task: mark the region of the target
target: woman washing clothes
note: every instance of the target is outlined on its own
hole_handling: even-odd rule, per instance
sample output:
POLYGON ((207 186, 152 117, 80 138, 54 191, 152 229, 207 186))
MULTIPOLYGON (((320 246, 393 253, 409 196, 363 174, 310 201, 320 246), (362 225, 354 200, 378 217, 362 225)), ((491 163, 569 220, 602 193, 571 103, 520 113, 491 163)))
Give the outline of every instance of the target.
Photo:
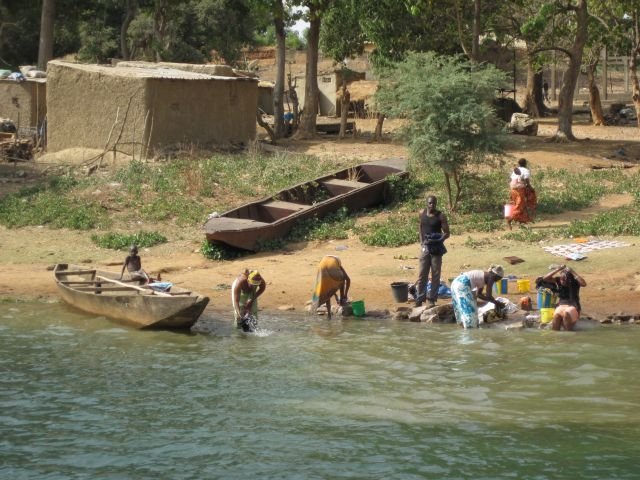
POLYGON ((586 287, 586 281, 572 269, 561 264, 560 266, 543 277, 543 282, 552 282, 556 284, 558 297, 558 304, 555 309, 552 321, 552 329, 557 331, 563 328, 568 331, 572 331, 580 316, 581 308, 579 293, 581 287, 586 287))
POLYGON ((510 230, 512 227, 512 222, 529 223, 533 221, 537 204, 537 196, 535 191, 531 185, 531 176, 528 168, 526 159, 522 158, 518 160, 518 165, 513 171, 511 175, 510 188, 510 202, 512 206, 512 210, 510 215, 506 216, 506 222, 510 230))
POLYGON ((462 325, 465 329, 478 327, 479 323, 477 297, 495 304, 497 308, 501 308, 505 305, 493 297, 492 290, 494 283, 500 280, 504 277, 504 271, 502 266, 498 265, 491 265, 488 270, 472 270, 461 274, 453 280, 451 287, 452 300, 456 322, 462 325))
POLYGON ((331 298, 335 296, 339 305, 344 305, 347 301, 351 281, 350 278, 344 269, 339 258, 332 255, 328 255, 323 257, 319 264, 316 282, 312 298, 312 312, 316 311, 320 305, 326 304, 328 319, 331 319, 331 298), (341 296, 337 297, 338 291, 341 296))

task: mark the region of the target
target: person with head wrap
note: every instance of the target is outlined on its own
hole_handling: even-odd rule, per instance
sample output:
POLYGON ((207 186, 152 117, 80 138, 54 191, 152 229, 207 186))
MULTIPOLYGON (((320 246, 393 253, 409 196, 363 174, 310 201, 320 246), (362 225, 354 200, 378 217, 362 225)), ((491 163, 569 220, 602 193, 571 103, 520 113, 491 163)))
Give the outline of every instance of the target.
POLYGON ((560 330, 563 328, 568 331, 572 331, 580 316, 581 308, 579 293, 581 287, 586 287, 586 281, 572 269, 564 265, 560 265, 541 279, 545 282, 551 282, 556 284, 558 299, 558 304, 555 309, 552 321, 552 330, 560 330))
POLYGON ((254 331, 256 326, 258 313, 258 297, 266 290, 266 283, 259 272, 255 270, 250 271, 247 269, 237 277, 232 284, 231 293, 234 316, 237 328, 241 328, 245 331, 254 331))
POLYGON ((337 256, 330 255, 326 255, 319 263, 316 282, 312 298, 312 308, 315 313, 320 305, 326 305, 328 318, 331 319, 331 299, 334 295, 339 305, 344 305, 347 301, 351 281, 350 278, 342 266, 341 261, 337 256), (336 297, 339 291, 340 297, 336 297))
POLYGON ((537 196, 535 190, 531 184, 531 174, 528 168, 526 159, 522 158, 518 160, 518 166, 514 168, 510 181, 510 202, 512 206, 512 210, 510 215, 506 217, 507 226, 511 229, 512 222, 525 223, 533 222, 537 205, 537 196))
POLYGON ((452 300, 456 322, 466 328, 477 328, 479 324, 477 297, 494 304, 501 309, 504 305, 493 297, 492 290, 494 283, 500 280, 504 277, 504 271, 502 266, 498 265, 491 265, 486 271, 480 270, 473 270, 465 272, 461 274, 453 280, 451 287, 452 295, 452 300))
POLYGON ((129 250, 129 254, 124 261, 120 277, 122 279, 126 268, 131 280, 138 280, 142 284, 149 283, 150 279, 149 275, 142 269, 141 258, 138 254, 138 248, 136 245, 132 245, 129 250))

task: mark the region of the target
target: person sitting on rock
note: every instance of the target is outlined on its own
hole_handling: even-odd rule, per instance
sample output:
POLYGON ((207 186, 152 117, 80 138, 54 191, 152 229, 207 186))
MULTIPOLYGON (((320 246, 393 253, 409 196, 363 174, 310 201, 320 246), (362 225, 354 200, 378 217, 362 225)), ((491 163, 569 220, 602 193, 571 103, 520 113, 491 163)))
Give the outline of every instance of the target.
POLYGON ((561 264, 560 266, 543 277, 543 282, 553 282, 557 285, 558 299, 558 304, 555 309, 552 321, 552 329, 558 331, 564 328, 567 332, 573 330, 580 316, 581 308, 579 293, 581 287, 586 287, 586 281, 572 269, 561 264))

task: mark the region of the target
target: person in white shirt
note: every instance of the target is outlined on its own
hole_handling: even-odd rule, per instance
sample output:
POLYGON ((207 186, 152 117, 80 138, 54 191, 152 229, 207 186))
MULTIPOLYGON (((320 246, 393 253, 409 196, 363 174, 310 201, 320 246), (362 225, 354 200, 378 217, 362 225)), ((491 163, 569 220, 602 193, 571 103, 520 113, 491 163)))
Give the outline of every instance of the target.
POLYGON ((512 171, 510 182, 510 198, 511 210, 509 214, 505 214, 505 219, 510 230, 512 227, 512 222, 529 223, 533 221, 537 204, 537 195, 531 184, 531 174, 528 168, 526 159, 522 158, 518 160, 518 166, 512 171))
POLYGON ((498 265, 491 265, 488 270, 473 270, 465 272, 461 274, 453 280, 451 287, 452 295, 452 300, 456 322, 461 325, 466 329, 471 328, 477 328, 479 324, 477 297, 489 302, 493 303, 498 307, 503 307, 504 305, 493 297, 492 292, 493 285, 504 277, 504 270, 502 266, 498 265))

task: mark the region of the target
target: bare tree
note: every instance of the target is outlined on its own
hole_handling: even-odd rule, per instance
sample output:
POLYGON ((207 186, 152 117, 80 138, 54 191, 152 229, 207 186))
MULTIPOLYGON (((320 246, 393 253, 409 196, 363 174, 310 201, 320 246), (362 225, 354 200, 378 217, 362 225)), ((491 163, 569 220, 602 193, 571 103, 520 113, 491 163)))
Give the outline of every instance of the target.
POLYGON ((53 58, 54 30, 55 8, 55 0, 43 0, 41 14, 41 20, 39 46, 37 66, 41 70, 46 70, 48 61, 53 58))
POLYGON ((285 41, 285 35, 284 6, 282 0, 275 0, 274 9, 274 23, 276 38, 276 76, 273 97, 274 119, 274 134, 276 139, 281 138, 285 135, 284 112, 284 103, 283 99, 284 95, 286 48, 285 41))
POLYGON ((305 81, 305 101, 299 127, 297 134, 298 138, 311 138, 315 136, 316 132, 316 119, 318 112, 318 108, 319 90, 317 80, 319 39, 321 20, 321 10, 314 2, 310 2, 308 6, 309 10, 309 25, 307 43, 306 68, 305 81))

